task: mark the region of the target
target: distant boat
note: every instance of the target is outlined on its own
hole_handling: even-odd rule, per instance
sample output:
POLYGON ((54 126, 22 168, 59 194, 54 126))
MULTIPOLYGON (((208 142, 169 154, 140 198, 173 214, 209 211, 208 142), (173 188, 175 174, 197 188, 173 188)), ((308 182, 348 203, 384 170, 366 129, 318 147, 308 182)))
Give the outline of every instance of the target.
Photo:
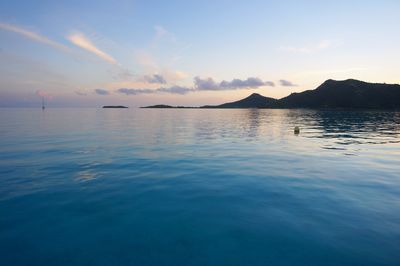
POLYGON ((44 97, 42 97, 42 110, 45 110, 44 99, 44 97))

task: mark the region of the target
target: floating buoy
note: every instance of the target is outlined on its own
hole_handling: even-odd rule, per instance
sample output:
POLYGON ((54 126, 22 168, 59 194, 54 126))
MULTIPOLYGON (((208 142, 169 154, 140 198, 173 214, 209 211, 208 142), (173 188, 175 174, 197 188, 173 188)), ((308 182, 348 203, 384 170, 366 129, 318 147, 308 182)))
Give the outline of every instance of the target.
POLYGON ((297 125, 294 129, 294 134, 299 134, 300 133, 300 129, 297 125))

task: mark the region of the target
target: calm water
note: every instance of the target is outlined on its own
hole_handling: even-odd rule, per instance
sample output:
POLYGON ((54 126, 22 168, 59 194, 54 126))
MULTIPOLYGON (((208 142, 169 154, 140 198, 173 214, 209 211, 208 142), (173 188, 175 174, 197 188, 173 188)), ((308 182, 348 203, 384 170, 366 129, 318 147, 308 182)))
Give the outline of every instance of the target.
POLYGON ((155 110, 49 109, 44 111, 33 109, 0 109, 0 265, 400 265, 400 112, 346 112, 291 110, 155 110), (292 134, 295 125, 301 126, 300 136, 292 134))

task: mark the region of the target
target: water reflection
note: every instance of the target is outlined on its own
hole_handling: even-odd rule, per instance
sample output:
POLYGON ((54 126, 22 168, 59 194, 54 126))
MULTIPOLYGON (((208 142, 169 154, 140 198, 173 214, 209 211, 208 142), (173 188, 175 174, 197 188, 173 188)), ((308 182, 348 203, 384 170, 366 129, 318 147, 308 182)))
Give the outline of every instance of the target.
POLYGON ((6 265, 47 264, 57 255, 62 260, 59 264, 117 264, 160 265, 165 264, 186 265, 190 257, 194 265, 217 264, 230 258, 228 265, 263 265, 267 260, 273 264, 298 265, 320 265, 329 262, 334 265, 398 265, 400 231, 399 132, 399 112, 336 112, 309 110, 95 110, 88 109, 60 110, 46 109, 46 117, 30 110, 0 111, 0 225, 0 255, 6 265), (110 254, 109 258, 122 258, 121 262, 105 261, 98 254, 110 254), (295 125, 302 129, 298 137, 292 133, 295 125))
MULTIPOLYGON (((148 110, 87 110, 71 109, 69 110, 46 110, 46 120, 41 111, 36 114, 28 110, 18 110, 14 113, 6 111, 0 114, 4 125, 1 132, 2 138, 0 145, 2 152, 0 156, 4 163, 15 164, 15 158, 23 158, 34 167, 59 162, 65 162, 62 166, 77 170, 73 180, 94 180, 100 178, 103 165, 126 161, 132 158, 147 160, 157 160, 161 158, 186 158, 206 156, 227 156, 237 155, 250 158, 254 156, 283 158, 289 154, 317 154, 328 151, 332 155, 358 155, 366 150, 372 150, 374 144, 378 150, 390 154, 399 154, 400 132, 400 113, 379 111, 353 111, 289 110, 249 109, 225 110, 148 110), (302 129, 299 135, 292 134, 296 125, 302 129)), ((58 168, 44 169, 53 171, 54 176, 63 174, 58 168)))
POLYGON ((258 136, 259 132, 260 122, 262 113, 261 113, 259 109, 248 109, 250 110, 246 110, 245 114, 247 123, 245 125, 244 130, 246 137, 250 138, 254 138, 258 136))
POLYGON ((330 140, 337 144, 343 145, 358 144, 377 144, 396 143, 400 142, 400 113, 396 112, 372 111, 339 111, 305 110, 300 109, 294 110, 274 110, 252 109, 243 109, 241 110, 216 110, 212 115, 207 114, 208 109, 204 113, 195 111, 196 122, 187 124, 195 133, 194 137, 198 140, 212 140, 224 138, 237 138, 244 139, 248 141, 255 141, 260 138, 272 137, 275 138, 287 138, 289 133, 293 136, 293 131, 297 125, 301 130, 300 136, 308 138, 313 138, 330 140))
POLYGON ((354 144, 377 144, 396 143, 400 142, 399 136, 400 132, 400 113, 376 111, 351 111, 315 111, 313 115, 315 125, 315 129, 322 131, 320 135, 310 135, 310 137, 316 137, 328 139, 334 139, 337 144, 345 145, 354 144))

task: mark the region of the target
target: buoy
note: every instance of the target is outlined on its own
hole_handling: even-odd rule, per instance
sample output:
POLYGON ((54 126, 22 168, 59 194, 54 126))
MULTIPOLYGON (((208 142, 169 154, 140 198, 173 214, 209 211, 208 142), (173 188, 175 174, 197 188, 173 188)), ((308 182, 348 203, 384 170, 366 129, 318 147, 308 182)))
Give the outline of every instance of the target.
POLYGON ((299 134, 300 133, 300 129, 297 125, 294 129, 294 134, 299 134))

